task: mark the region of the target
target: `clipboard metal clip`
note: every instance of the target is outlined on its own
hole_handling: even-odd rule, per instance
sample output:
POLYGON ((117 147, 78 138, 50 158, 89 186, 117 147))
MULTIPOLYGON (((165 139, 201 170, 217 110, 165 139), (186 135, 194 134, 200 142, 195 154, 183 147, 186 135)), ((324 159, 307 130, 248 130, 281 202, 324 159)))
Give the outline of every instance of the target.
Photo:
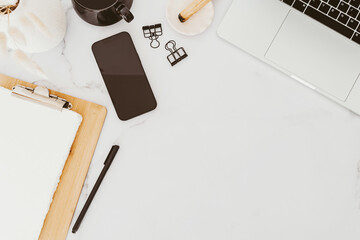
POLYGON ((72 108, 72 104, 66 100, 54 95, 51 95, 46 87, 40 86, 39 86, 35 88, 31 88, 18 85, 17 85, 13 87, 12 92, 12 96, 20 98, 29 101, 44 105, 45 106, 61 111, 65 108, 70 110, 72 108))

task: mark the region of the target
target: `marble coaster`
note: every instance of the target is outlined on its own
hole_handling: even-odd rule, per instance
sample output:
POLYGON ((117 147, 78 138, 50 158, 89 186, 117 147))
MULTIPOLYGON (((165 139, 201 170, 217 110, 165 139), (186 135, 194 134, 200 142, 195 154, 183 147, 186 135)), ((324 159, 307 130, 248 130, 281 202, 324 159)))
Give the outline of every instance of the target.
POLYGON ((169 0, 167 9, 166 14, 167 19, 171 27, 176 31, 180 33, 188 36, 192 36, 197 35, 205 31, 209 27, 213 20, 214 16, 214 6, 212 2, 210 2, 204 7, 195 14, 188 20, 184 23, 181 23, 178 18, 179 13, 186 8, 189 4, 193 2, 193 0, 169 0))

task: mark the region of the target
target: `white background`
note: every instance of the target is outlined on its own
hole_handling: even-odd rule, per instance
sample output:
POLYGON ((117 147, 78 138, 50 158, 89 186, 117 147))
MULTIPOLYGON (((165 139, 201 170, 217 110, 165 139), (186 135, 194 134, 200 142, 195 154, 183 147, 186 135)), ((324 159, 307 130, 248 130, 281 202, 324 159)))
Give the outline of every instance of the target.
POLYGON ((75 235, 69 232, 68 240, 130 239, 169 240, 228 240, 239 239, 254 240, 271 239, 360 240, 360 197, 359 193, 360 127, 360 117, 314 92, 224 41, 216 35, 216 30, 230 4, 230 0, 215 0, 215 19, 210 28, 203 34, 195 37, 185 37, 172 30, 165 19, 166 0, 149 1, 135 0, 132 9, 136 19, 130 24, 123 21, 108 27, 96 27, 83 22, 76 14, 69 0, 62 0, 67 14, 68 30, 65 39, 57 48, 45 53, 31 55, 43 68, 49 77, 49 81, 37 81, 37 77, 22 70, 10 59, 1 57, 1 72, 16 77, 104 105, 109 111, 73 220, 72 227, 103 166, 104 161, 112 145, 119 144, 121 148, 93 202, 79 230, 75 235), (125 122, 118 120, 91 51, 91 43, 122 31, 128 31, 132 37, 158 102, 158 108, 153 112, 139 118, 125 122), (187 50, 189 57, 174 67, 170 66, 166 59, 167 51, 163 48, 165 43, 172 39, 187 50), (149 47, 149 40, 143 38, 141 26, 163 23, 164 34, 160 39, 162 46, 155 50, 149 47))

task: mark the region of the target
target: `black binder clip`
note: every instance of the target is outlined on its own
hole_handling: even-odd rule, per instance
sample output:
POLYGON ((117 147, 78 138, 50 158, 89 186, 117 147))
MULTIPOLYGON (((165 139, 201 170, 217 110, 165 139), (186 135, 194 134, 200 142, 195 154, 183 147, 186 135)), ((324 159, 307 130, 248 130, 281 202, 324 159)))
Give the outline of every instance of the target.
POLYGON ((161 24, 156 24, 154 25, 144 26, 142 27, 144 36, 145 38, 149 38, 151 41, 150 46, 153 48, 157 48, 160 46, 160 42, 158 41, 159 35, 160 37, 163 33, 161 24))
POLYGON ((176 65, 178 63, 184 59, 188 56, 184 48, 182 47, 181 46, 178 50, 176 47, 176 43, 174 40, 170 40, 165 46, 165 49, 171 52, 171 54, 167 56, 167 58, 171 65, 172 66, 176 65))

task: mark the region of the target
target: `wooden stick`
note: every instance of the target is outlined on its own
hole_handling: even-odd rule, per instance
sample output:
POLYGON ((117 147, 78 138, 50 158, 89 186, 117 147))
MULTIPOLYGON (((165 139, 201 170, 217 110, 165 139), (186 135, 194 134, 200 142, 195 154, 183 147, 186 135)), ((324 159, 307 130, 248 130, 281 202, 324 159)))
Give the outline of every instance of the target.
POLYGON ((186 22, 189 18, 201 9, 208 3, 212 0, 194 0, 191 4, 186 7, 178 16, 180 21, 182 22, 186 22))

